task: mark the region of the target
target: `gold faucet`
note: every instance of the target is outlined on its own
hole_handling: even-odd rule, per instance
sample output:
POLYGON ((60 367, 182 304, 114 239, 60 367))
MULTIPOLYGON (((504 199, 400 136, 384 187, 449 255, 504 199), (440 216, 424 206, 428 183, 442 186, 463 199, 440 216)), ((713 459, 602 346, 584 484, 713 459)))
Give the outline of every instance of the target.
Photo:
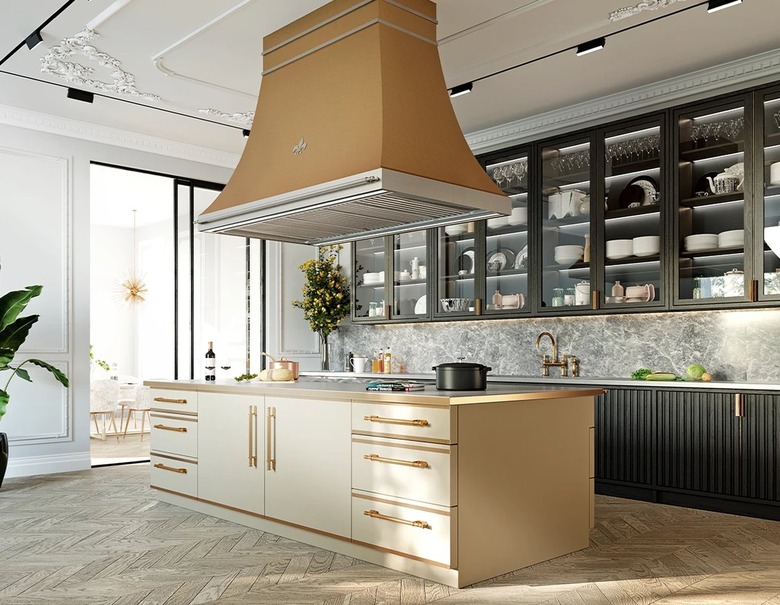
POLYGON ((547 331, 543 331, 537 336, 535 346, 539 350, 543 337, 547 336, 551 342, 552 348, 552 360, 547 353, 538 356, 542 359, 542 375, 546 377, 549 376, 549 367, 560 367, 562 377, 568 376, 568 363, 571 358, 573 365, 573 376, 579 376, 579 361, 574 355, 564 355, 560 361, 558 358, 557 344, 553 335, 547 331))

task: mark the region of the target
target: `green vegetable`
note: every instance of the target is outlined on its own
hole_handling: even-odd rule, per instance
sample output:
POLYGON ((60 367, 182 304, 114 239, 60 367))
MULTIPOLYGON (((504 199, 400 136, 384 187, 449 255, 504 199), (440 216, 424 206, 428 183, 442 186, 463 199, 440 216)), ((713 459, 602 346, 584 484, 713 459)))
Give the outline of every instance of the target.
POLYGON ((645 379, 647 375, 652 374, 652 370, 645 368, 641 368, 631 373, 632 379, 637 380, 641 380, 645 379))
POLYGON ((648 374, 645 378, 645 380, 654 381, 673 381, 678 380, 678 376, 673 373, 665 372, 653 372, 655 373, 648 374))
POLYGON ((698 364, 693 364, 688 366, 686 370, 686 377, 690 380, 701 380, 703 375, 707 373, 706 369, 702 366, 698 364))
POLYGON ((257 373, 246 373, 248 374, 243 374, 239 376, 235 377, 236 382, 249 381, 257 377, 257 373))

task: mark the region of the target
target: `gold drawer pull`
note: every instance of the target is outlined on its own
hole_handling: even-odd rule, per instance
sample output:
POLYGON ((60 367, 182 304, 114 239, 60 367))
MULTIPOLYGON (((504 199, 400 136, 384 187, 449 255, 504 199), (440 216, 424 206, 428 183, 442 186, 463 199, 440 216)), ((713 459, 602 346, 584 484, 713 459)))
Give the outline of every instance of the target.
POLYGON ((411 526, 422 529, 431 529, 430 525, 426 522, 417 520, 413 521, 402 519, 381 514, 378 510, 370 510, 364 511, 364 515, 373 518, 380 519, 392 522, 411 526))
POLYGON ((187 404, 187 400, 185 399, 176 399, 161 397, 155 397, 154 400, 156 402, 170 403, 183 404, 187 404))
POLYGON ((187 474, 187 468, 176 468, 165 465, 161 463, 156 463, 158 464, 154 464, 154 467, 159 469, 177 473, 182 474, 187 474))
POLYGON ((184 433, 188 432, 186 427, 172 427, 161 424, 155 424, 153 428, 157 429, 170 431, 184 433))
POLYGON ((414 461, 382 457, 376 454, 367 454, 363 456, 365 460, 369 460, 375 462, 379 462, 395 464, 414 467, 424 469, 429 468, 429 464, 425 461, 418 460, 414 461))
POLYGON ((430 426, 429 421, 424 419, 414 419, 410 420, 404 419, 386 418, 373 415, 371 416, 364 416, 365 421, 381 423, 386 423, 412 426, 425 427, 430 426))

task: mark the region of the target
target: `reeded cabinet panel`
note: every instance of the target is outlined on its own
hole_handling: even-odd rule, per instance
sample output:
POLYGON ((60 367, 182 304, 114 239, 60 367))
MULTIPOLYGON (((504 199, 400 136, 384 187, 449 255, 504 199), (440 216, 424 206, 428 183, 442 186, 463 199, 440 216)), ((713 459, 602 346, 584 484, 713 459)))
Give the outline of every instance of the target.
POLYGON ((596 399, 596 480, 611 480, 650 485, 653 481, 653 404, 654 394, 652 390, 630 390, 610 389, 606 394, 596 399))
POLYGON ((767 500, 780 501, 780 460, 778 460, 778 436, 780 436, 780 416, 778 412, 780 397, 766 394, 753 394, 745 396, 745 415, 741 420, 743 428, 742 471, 742 496, 767 500))

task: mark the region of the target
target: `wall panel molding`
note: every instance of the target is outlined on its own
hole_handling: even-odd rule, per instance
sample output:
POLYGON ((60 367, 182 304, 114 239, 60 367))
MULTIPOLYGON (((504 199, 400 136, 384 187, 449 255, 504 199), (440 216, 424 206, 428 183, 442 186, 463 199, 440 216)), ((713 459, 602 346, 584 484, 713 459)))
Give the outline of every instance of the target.
MULTIPOLYGON (((33 382, 28 383, 16 378, 10 389, 11 397, 7 414, 3 419, 3 431, 8 434, 9 443, 13 446, 46 444, 72 441, 73 407, 72 388, 63 388, 48 371, 35 367, 25 366, 30 372, 33 382), (25 413, 17 415, 15 411, 17 406, 25 406, 25 413)), ((72 378, 70 362, 43 359, 72 378)), ((21 355, 20 360, 25 359, 27 355, 21 355)))

